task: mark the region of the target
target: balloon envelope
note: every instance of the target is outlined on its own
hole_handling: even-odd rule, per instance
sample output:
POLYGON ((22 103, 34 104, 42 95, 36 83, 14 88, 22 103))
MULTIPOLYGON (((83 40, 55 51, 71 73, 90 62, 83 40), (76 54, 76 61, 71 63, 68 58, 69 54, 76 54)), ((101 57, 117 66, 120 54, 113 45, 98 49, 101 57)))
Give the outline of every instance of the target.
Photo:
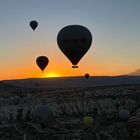
POLYGON ((87 116, 83 118, 83 121, 86 126, 92 126, 93 122, 93 117, 89 116, 87 116))
POLYGON ((87 73, 85 75, 86 80, 87 79, 88 79, 90 75, 87 73))
POLYGON ((125 109, 121 109, 119 112, 119 117, 121 121, 125 122, 129 120, 130 114, 129 110, 125 109))
POLYGON ((78 63, 81 59, 86 53, 89 49, 91 45, 92 41, 92 37, 91 33, 86 27, 79 25, 70 25, 68 26, 67 26, 61 29, 58 34, 57 38, 57 42, 60 49, 64 54, 71 62, 73 65, 77 65, 78 63))
POLYGON ((37 107, 36 108, 33 113, 33 118, 39 123, 46 125, 51 121, 53 117, 52 110, 46 105, 41 105, 37 107))
POLYGON ((35 86, 38 87, 39 85, 39 83, 35 83, 35 86))
POLYGON ((45 56, 39 56, 38 58, 37 56, 36 62, 39 68, 43 71, 45 69, 49 62, 49 59, 45 56))
POLYGON ((132 129, 136 128, 140 128, 140 118, 136 116, 132 116, 132 118, 131 116, 128 122, 128 126, 132 129))
POLYGON ((30 25, 33 30, 35 30, 38 25, 38 22, 34 20, 30 22, 30 25))

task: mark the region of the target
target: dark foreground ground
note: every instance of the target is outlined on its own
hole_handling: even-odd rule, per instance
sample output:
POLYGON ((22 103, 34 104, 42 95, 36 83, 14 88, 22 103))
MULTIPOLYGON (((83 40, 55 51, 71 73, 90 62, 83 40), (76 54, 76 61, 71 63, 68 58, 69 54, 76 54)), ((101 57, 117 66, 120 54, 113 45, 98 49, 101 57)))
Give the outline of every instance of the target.
POLYGON ((38 86, 30 88, 6 84, 2 81, 0 84, 0 140, 21 140, 25 139, 30 140, 139 140, 140 138, 140 86, 137 82, 137 84, 110 85, 98 86, 96 87, 92 86, 86 87, 80 86, 82 87, 48 88, 42 88, 38 86), (35 109, 39 105, 46 105, 50 107, 53 113, 51 121, 47 122, 47 126, 43 126, 33 118, 33 113, 35 109), (130 110, 130 116, 128 121, 124 122, 119 119, 118 112, 123 108, 130 110), (93 118, 93 122, 91 126, 84 125, 83 118, 86 116, 90 116, 93 118))

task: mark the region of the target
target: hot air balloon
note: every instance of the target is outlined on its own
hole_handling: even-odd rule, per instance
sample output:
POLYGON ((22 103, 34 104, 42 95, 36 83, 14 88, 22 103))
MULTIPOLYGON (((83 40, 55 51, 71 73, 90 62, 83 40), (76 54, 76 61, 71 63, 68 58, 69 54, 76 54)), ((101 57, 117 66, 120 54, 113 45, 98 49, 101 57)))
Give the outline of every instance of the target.
POLYGON ((49 62, 49 59, 45 56, 39 56, 38 58, 37 56, 36 62, 39 68, 43 71, 45 69, 49 62))
POLYGON ((39 83, 35 83, 35 86, 38 87, 39 85, 39 83))
POLYGON ((87 73, 85 75, 86 80, 87 79, 88 79, 90 75, 87 73))
POLYGON ((49 123, 50 122, 53 120, 53 116, 52 111, 50 107, 46 105, 40 105, 38 106, 37 106, 33 112, 33 116, 34 120, 43 125, 43 126, 47 126, 49 123))
POLYGON ((72 67, 74 68, 78 68, 77 64, 86 53, 89 49, 91 45, 92 41, 92 35, 90 31, 85 27, 80 25, 71 25, 67 26, 61 29, 58 34, 57 39, 57 43, 60 49, 64 54, 70 61, 73 65, 72 67))
POLYGON ((38 25, 38 22, 34 20, 30 22, 30 25, 33 30, 34 31, 38 25))
POLYGON ((85 116, 83 119, 84 124, 89 127, 90 126, 92 126, 93 122, 93 117, 89 116, 85 116))
POLYGON ((140 133, 139 130, 140 129, 140 118, 136 116, 133 116, 129 118, 129 121, 126 124, 127 127, 126 127, 128 129, 131 138, 132 140, 132 137, 140 137, 139 133, 140 133), (133 136, 131 137, 131 136, 133 136))
POLYGON ((130 117, 130 118, 127 124, 128 124, 128 125, 131 129, 136 128, 140 128, 140 118, 136 116, 134 116, 130 117))
POLYGON ((119 117, 121 121, 126 122, 129 120, 130 114, 129 110, 125 109, 121 109, 119 112, 119 117))

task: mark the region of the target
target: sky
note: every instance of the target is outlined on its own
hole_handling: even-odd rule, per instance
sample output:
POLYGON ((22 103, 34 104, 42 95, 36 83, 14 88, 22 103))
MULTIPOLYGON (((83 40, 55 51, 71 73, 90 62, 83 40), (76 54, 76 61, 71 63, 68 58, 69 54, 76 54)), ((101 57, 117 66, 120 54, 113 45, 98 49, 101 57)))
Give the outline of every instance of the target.
POLYGON ((140 61, 140 0, 1 0, 0 3, 0 80, 28 78, 34 77, 67 76, 81 76, 87 73, 94 76, 102 75, 106 75, 108 76, 125 74, 140 68, 139 59, 140 61), (56 40, 58 32, 64 27, 68 25, 72 25, 74 24, 83 25, 91 31, 93 39, 92 45, 89 50, 78 64, 79 69, 71 69, 72 64, 60 50, 56 40), (36 58, 41 55, 46 55, 49 59, 49 64, 42 74, 36 63, 36 58), (34 32, 30 27, 28 23, 32 20, 38 21, 38 26, 34 32))

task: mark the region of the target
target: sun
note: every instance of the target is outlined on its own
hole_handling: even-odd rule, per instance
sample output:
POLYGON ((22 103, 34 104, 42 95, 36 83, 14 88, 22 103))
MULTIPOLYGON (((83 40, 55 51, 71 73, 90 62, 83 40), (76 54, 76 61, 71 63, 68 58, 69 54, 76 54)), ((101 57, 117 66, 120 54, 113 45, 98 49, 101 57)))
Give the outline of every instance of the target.
POLYGON ((50 73, 48 73, 43 76, 47 78, 60 77, 60 75, 56 73, 52 72, 50 73))

